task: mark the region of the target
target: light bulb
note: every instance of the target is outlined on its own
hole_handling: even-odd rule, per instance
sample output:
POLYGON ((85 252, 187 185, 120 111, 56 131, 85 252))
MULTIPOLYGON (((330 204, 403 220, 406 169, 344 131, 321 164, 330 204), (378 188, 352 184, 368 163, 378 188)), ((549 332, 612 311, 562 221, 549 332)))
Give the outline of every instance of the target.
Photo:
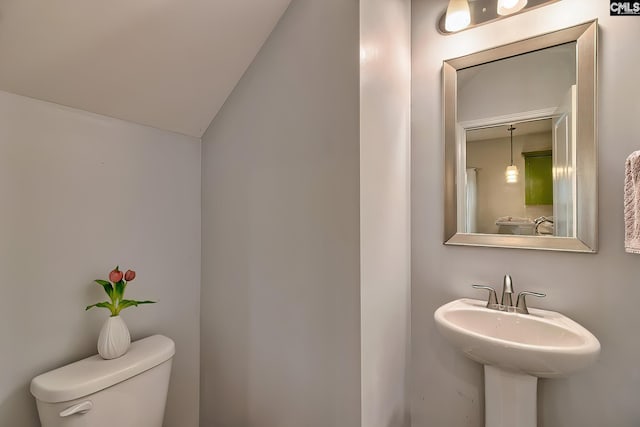
POLYGON ((510 9, 514 7, 518 2, 518 0, 502 0, 501 5, 503 8, 510 9))
POLYGON ((445 26, 446 31, 453 32, 461 30, 467 27, 471 22, 469 5, 467 0, 450 0, 446 13, 445 26))
POLYGON ((505 178, 507 183, 517 183, 518 181, 519 172, 517 166, 513 165, 511 165, 506 168, 505 174, 505 178))
POLYGON ((512 14, 517 12, 524 8, 527 4, 527 0, 498 0, 497 9, 497 13, 503 16, 512 14))

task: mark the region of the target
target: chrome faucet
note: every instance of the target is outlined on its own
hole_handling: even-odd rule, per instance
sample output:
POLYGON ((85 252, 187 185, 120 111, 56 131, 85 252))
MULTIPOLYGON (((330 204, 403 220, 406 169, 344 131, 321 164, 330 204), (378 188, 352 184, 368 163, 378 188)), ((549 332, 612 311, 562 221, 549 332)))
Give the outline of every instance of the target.
POLYGON ((505 274, 503 281, 503 286, 501 300, 500 304, 504 307, 513 307, 513 302, 512 298, 513 290, 513 282, 511 277, 509 274, 505 274))
POLYGON ((500 302, 498 303, 495 289, 489 286, 481 285, 472 285, 473 288, 485 290, 489 291, 489 297, 486 307, 490 309, 509 312, 514 312, 522 314, 529 314, 528 308, 526 302, 526 296, 530 295, 538 297, 545 297, 547 294, 529 291, 522 291, 517 296, 516 303, 514 306, 513 299, 514 290, 513 287, 513 281, 510 275, 506 274, 503 281, 503 288, 500 302))

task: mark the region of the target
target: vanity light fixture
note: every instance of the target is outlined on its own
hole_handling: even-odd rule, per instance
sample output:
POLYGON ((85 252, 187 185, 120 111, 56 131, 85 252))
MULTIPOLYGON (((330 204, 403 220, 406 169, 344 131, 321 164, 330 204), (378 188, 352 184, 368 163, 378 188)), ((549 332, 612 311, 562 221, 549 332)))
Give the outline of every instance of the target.
POLYGON ((512 14, 517 12, 523 9, 527 4, 527 0, 498 0, 497 7, 497 11, 498 15, 504 16, 512 14))
POLYGON ((521 13, 558 2, 563 0, 447 0, 447 7, 437 20, 436 25, 439 32, 444 35, 453 34, 460 31, 466 30, 502 19, 508 18, 521 13))
POLYGON ((511 161, 510 164, 506 169, 505 174, 505 178, 507 183, 517 183, 518 181, 519 172, 517 166, 514 165, 513 160, 513 132, 516 128, 511 125, 508 130, 510 134, 511 161))
POLYGON ((445 30, 451 32, 459 31, 467 27, 471 21, 470 10, 468 0, 450 0, 447 8, 445 22, 445 30))

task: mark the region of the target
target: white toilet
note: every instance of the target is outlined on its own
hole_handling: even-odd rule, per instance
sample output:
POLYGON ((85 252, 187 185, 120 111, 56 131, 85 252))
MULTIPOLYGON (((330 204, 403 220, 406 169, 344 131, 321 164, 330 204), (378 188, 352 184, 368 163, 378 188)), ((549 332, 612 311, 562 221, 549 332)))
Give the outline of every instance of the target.
POLYGON ((132 343, 127 353, 119 358, 107 361, 96 355, 38 376, 31 381, 31 392, 35 397, 42 427, 162 427, 172 361, 175 350, 174 341, 162 335, 155 335, 132 343))

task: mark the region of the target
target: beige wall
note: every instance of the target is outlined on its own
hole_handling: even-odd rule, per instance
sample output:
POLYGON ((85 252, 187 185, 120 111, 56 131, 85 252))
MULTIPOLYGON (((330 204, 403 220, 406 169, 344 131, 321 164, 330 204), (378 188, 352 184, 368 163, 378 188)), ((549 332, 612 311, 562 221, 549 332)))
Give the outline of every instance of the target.
POLYGON ((201 426, 309 427, 354 426, 360 425, 360 348, 359 189, 358 2, 354 0, 294 0, 203 138, 203 223, 201 411, 201 426))
POLYGON ((504 138, 467 142, 467 166, 477 168, 477 233, 498 233, 498 227, 494 224, 499 217, 507 216, 535 218, 544 215, 553 216, 553 205, 535 206, 525 206, 525 164, 522 152, 551 150, 551 132, 517 136, 513 137, 513 160, 519 171, 519 179, 517 183, 505 183, 505 170, 510 161, 510 138, 504 138))
POLYGON ((200 140, 0 92, 0 199, 3 207, 0 211, 0 349, 0 427, 39 427, 35 403, 28 390, 30 380, 36 375, 95 353, 98 332, 108 313, 102 309, 84 312, 85 305, 104 300, 104 291, 91 280, 105 277, 115 265, 137 270, 138 276, 128 289, 128 296, 137 299, 155 299, 159 304, 127 309, 123 314, 134 340, 157 332, 173 338, 177 345, 165 423, 166 427, 195 427, 198 420, 200 244, 200 140))
POLYGON ((410 349, 410 109, 411 102, 410 65, 410 1, 360 0, 360 201, 361 317, 362 427, 402 427, 410 425, 408 368, 410 349))
POLYGON ((634 45, 640 38, 640 25, 637 17, 609 17, 608 3, 597 0, 566 0, 455 35, 443 36, 436 32, 436 20, 446 7, 446 0, 413 2, 412 155, 412 365, 413 390, 412 421, 414 427, 462 426, 479 427, 483 425, 483 379, 481 366, 458 353, 437 333, 433 319, 434 310, 444 303, 460 297, 483 297, 470 287, 471 283, 491 283, 499 287, 502 275, 508 272, 513 276, 516 290, 545 291, 547 298, 535 302, 536 306, 562 312, 584 325, 598 337, 602 345, 602 355, 595 365, 567 379, 542 380, 539 385, 539 427, 636 427, 640 419, 638 359, 640 340, 636 339, 640 315, 636 305, 639 296, 640 258, 623 251, 623 189, 624 161, 629 153, 639 148, 637 127, 639 87, 628 83, 636 79, 640 58, 634 45), (438 159, 443 159, 441 100, 441 69, 443 60, 587 21, 598 17, 600 26, 599 71, 599 251, 596 255, 509 249, 443 246, 443 229, 443 165, 438 159))

